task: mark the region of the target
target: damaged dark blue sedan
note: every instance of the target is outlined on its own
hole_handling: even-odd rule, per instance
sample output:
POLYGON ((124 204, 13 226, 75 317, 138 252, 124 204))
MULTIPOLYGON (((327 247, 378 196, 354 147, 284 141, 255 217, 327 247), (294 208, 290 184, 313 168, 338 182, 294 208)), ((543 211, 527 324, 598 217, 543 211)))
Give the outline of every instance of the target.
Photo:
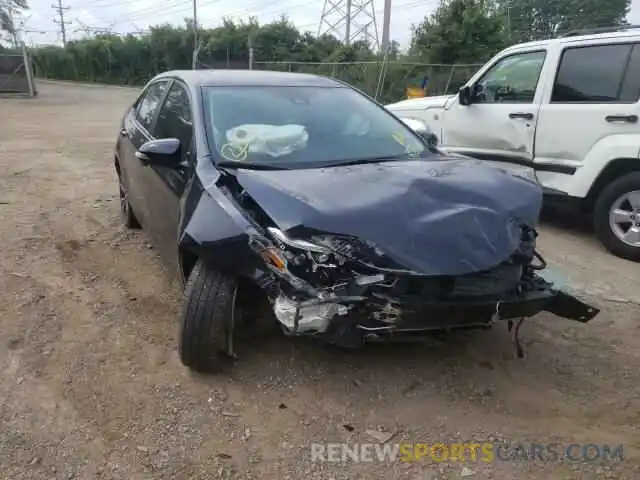
POLYGON ((433 144, 433 137, 422 135, 364 94, 339 81, 317 76, 276 72, 219 70, 215 71, 170 71, 153 78, 124 116, 115 152, 115 167, 119 181, 122 219, 127 227, 143 227, 165 263, 184 282, 186 294, 179 345, 182 363, 195 371, 216 371, 234 357, 237 342, 264 312, 288 336, 313 336, 332 344, 349 347, 362 345, 368 340, 420 335, 433 330, 488 326, 503 319, 516 334, 522 320, 543 311, 581 322, 587 322, 600 312, 542 279, 545 262, 536 250, 536 228, 543 195, 536 182, 465 157, 444 155, 433 144))

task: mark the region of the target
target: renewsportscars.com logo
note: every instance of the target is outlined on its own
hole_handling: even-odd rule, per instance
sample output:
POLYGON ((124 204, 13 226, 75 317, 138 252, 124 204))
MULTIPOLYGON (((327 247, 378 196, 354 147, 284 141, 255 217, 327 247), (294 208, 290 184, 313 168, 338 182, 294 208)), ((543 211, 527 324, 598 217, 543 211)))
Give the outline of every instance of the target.
POLYGON ((495 443, 437 443, 433 444, 421 443, 374 444, 370 443, 354 444, 332 443, 321 444, 315 443, 311 445, 311 460, 317 462, 334 462, 338 463, 357 462, 411 462, 422 461, 475 463, 480 462, 489 463, 497 461, 556 462, 607 462, 624 460, 624 445, 616 445, 585 443, 562 444, 558 443, 517 443, 513 444, 495 443))

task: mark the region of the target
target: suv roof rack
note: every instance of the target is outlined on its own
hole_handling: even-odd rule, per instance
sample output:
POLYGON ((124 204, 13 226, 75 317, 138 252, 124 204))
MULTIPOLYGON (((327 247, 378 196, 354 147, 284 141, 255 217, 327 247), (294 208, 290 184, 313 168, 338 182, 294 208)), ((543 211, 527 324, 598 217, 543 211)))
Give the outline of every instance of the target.
POLYGON ((609 33, 628 30, 640 29, 640 25, 636 24, 629 25, 620 25, 605 27, 600 27, 580 29, 572 30, 564 34, 559 36, 561 38, 592 34, 603 33, 609 33))

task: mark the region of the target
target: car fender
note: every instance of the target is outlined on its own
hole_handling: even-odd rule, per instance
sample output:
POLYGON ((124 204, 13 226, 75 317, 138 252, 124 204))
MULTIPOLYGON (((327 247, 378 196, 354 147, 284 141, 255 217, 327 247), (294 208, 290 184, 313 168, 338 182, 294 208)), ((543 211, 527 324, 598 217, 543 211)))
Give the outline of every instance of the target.
POLYGON ((232 269, 237 273, 241 274, 243 263, 242 259, 246 259, 246 265, 251 264, 255 260, 255 256, 249 246, 249 238, 258 232, 233 199, 223 191, 221 183, 222 176, 213 169, 199 178, 205 179, 206 185, 198 181, 193 182, 184 198, 182 206, 183 216, 179 231, 178 248, 180 252, 187 252, 198 257, 204 258, 209 263, 223 270, 232 269), (183 215, 189 211, 190 215, 183 215))
POLYGON ((432 97, 428 97, 405 100, 384 106, 391 112, 398 117, 411 118, 419 120, 426 124, 440 139, 442 137, 441 126, 442 117, 453 98, 452 96, 436 96, 432 97))
POLYGON ((612 161, 621 158, 627 158, 638 159, 638 167, 640 171, 640 135, 634 134, 619 134, 606 136, 594 144, 586 156, 577 166, 576 172, 572 175, 542 171, 537 172, 538 179, 545 187, 559 190, 573 197, 582 198, 586 197, 599 176, 612 161))
POLYGON ((433 132, 440 138, 442 138, 441 123, 443 114, 445 113, 445 109, 442 107, 435 106, 422 109, 389 109, 394 115, 401 119, 415 119, 422 122, 433 132))

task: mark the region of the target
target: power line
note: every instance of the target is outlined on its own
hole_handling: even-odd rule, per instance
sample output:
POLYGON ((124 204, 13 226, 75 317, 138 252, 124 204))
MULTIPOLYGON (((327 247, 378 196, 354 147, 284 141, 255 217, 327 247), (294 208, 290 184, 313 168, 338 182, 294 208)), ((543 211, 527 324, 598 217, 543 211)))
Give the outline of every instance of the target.
POLYGON ((69 10, 71 7, 63 7, 62 0, 58 0, 57 5, 53 4, 51 6, 57 13, 59 18, 57 21, 54 17, 54 23, 60 24, 60 30, 63 46, 66 46, 67 41, 66 32, 66 26, 71 24, 71 22, 65 20, 64 16, 64 12, 69 10))
POLYGON ((90 26, 82 22, 76 18, 75 21, 81 26, 74 31, 78 32, 81 31, 88 35, 94 34, 95 35, 102 35, 109 34, 113 33, 112 25, 109 27, 98 27, 90 26))

